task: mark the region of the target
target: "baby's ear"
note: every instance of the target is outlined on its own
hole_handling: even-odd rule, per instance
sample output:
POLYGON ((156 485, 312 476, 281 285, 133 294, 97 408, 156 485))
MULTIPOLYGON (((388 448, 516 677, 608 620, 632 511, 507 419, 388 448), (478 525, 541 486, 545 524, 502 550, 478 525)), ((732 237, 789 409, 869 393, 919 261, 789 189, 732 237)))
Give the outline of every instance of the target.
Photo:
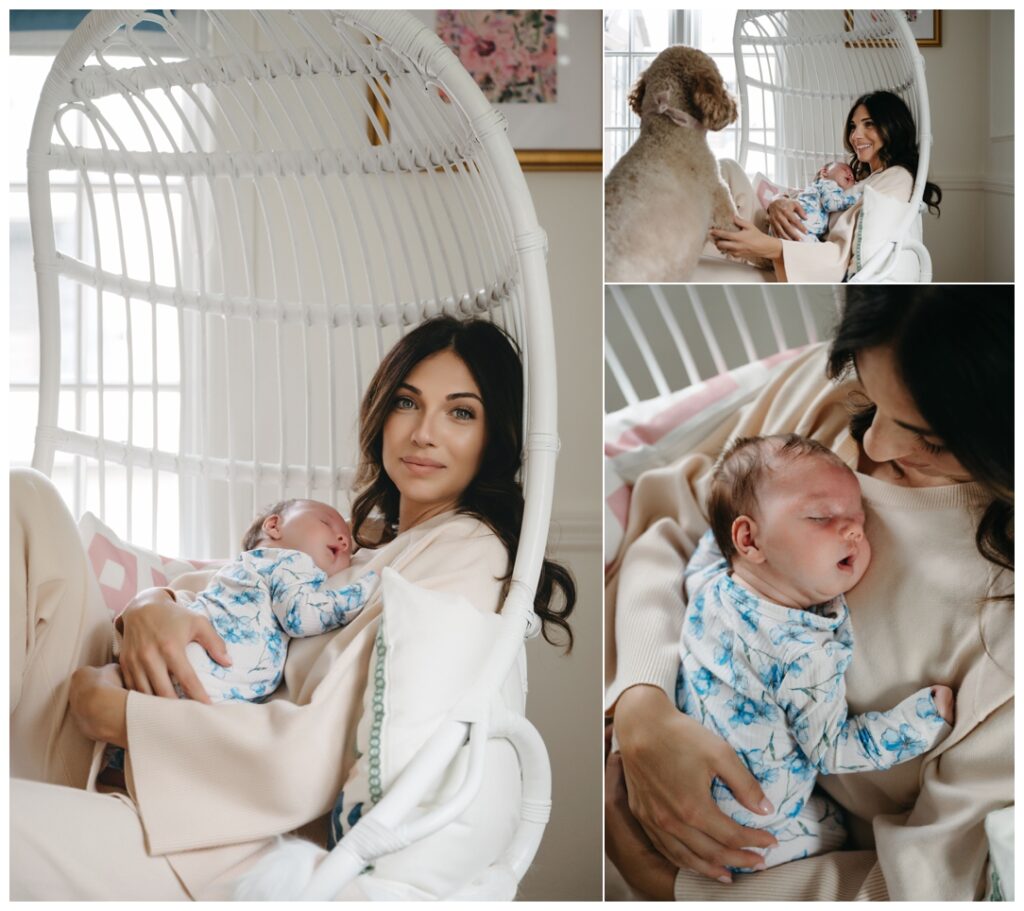
POLYGON ((750 516, 742 515, 734 520, 731 527, 731 538, 737 554, 754 563, 761 563, 766 559, 756 544, 757 528, 756 523, 750 516))
POLYGON ((280 528, 281 520, 281 516, 277 514, 272 514, 265 519, 262 525, 263 535, 275 541, 281 537, 281 532, 280 528))

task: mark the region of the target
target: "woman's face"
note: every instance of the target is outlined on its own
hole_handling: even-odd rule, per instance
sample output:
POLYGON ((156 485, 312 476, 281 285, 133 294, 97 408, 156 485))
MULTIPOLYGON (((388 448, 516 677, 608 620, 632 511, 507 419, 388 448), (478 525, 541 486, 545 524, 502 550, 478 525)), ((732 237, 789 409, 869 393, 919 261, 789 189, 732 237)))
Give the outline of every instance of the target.
POLYGON ((856 356, 857 373, 868 397, 876 406, 876 414, 862 441, 864 452, 875 463, 896 463, 903 475, 903 482, 910 486, 937 486, 971 480, 970 475, 925 421, 900 377, 893 351, 887 345, 859 351, 856 356))
POLYGON ((872 173, 883 168, 880 153, 885 144, 866 107, 862 104, 855 108, 851 117, 849 128, 849 141, 859 161, 868 164, 872 173))
POLYGON ((486 436, 485 411, 479 388, 465 363, 449 349, 425 358, 414 367, 399 386, 383 431, 383 468, 400 493, 399 524, 400 531, 457 506, 463 492, 477 474, 484 451, 486 436))

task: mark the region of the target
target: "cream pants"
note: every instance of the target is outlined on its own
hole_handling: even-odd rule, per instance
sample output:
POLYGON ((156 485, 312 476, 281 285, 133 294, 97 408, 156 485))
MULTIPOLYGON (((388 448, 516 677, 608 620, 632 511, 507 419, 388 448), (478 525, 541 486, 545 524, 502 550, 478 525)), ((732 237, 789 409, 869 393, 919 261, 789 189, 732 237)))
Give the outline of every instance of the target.
POLYGON ((191 898, 165 859, 147 854, 144 830, 133 803, 126 797, 85 790, 94 744, 80 733, 68 712, 69 677, 77 667, 111 662, 110 617, 89 566, 73 518, 48 478, 33 470, 12 470, 10 477, 10 899, 14 900, 187 900, 191 898))

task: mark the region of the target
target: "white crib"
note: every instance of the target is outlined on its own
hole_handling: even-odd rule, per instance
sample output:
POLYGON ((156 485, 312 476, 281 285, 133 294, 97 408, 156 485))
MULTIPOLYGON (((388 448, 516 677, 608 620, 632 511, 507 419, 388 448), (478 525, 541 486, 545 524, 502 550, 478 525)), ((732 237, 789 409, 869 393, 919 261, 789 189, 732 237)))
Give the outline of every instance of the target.
POLYGON ((899 219, 885 226, 884 243, 850 280, 877 284, 891 278, 901 266, 900 275, 916 270, 919 281, 931 281, 931 260, 921 240, 921 211, 932 145, 930 109, 923 59, 902 10, 836 10, 738 11, 733 36, 740 112, 739 164, 749 175, 759 171, 783 186, 805 187, 825 161, 849 159, 843 141, 843 121, 857 98, 871 91, 889 90, 906 102, 915 120, 920 157, 910 205, 899 219))
MULTIPOLYGON (((531 606, 547 539, 557 448, 553 331, 545 263, 546 243, 503 122, 447 47, 423 25, 404 13, 373 11, 204 11, 155 12, 98 11, 90 13, 57 56, 39 103, 29 150, 28 181, 42 343, 39 415, 33 466, 46 473, 60 468, 74 483, 74 512, 93 510, 131 541, 152 546, 170 527, 188 556, 227 556, 257 508, 285 496, 314 496, 343 505, 354 473, 356 413, 363 389, 381 356, 408 328, 439 312, 490 317, 514 334, 523 349, 527 388, 525 515, 503 626, 479 690, 496 691, 537 622, 531 606), (73 192, 79 241, 69 245, 53 214, 73 192)), ((451 819, 472 799, 476 773, 453 801, 411 827, 402 821, 432 775, 445 768, 465 742, 504 736, 519 752, 523 774, 523 819, 513 842, 494 868, 521 879, 538 846, 550 808, 550 771, 542 742, 525 718, 444 724, 394 787, 320 867, 303 898, 329 898, 384 850, 421 837, 451 819)))

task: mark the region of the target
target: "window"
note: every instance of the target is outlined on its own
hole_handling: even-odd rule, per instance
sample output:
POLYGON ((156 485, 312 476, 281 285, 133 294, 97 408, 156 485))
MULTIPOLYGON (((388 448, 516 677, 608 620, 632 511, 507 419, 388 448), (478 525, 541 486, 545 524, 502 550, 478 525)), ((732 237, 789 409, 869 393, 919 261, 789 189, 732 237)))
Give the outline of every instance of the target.
MULTIPOLYGON (((628 109, 627 95, 634 82, 661 50, 673 44, 684 44, 701 49, 715 61, 730 91, 737 94, 737 75, 733 44, 733 33, 736 9, 718 8, 701 10, 608 10, 604 18, 604 168, 606 174, 635 140, 639 132, 640 120, 628 109)), ((753 146, 771 146, 774 140, 774 115, 769 105, 747 112, 748 140, 753 146)), ((716 158, 739 158, 741 134, 740 120, 720 131, 708 133, 709 145, 716 158)), ((745 165, 747 171, 762 170, 769 175, 774 174, 774 158, 771 151, 748 155, 745 165)))
MULTIPOLYGON (((95 435, 102 420, 106 438, 174 452, 178 447, 181 389, 178 359, 148 357, 156 342, 179 330, 171 308, 140 307, 135 300, 116 307, 105 304, 101 318, 95 291, 61 279, 59 401, 60 426, 95 435), (104 357, 102 369, 96 357, 102 335, 104 357)), ((57 50, 70 34, 69 23, 47 18, 46 11, 34 11, 30 22, 12 20, 9 77, 18 90, 11 93, 9 127, 12 165, 9 182, 10 242, 10 463, 16 467, 32 464, 40 384, 40 348, 37 291, 30 232, 26 156, 36 106, 57 50)), ((132 510, 127 508, 127 488, 121 484, 100 484, 94 463, 71 454, 56 452, 51 477, 75 516, 87 510, 106 513, 107 522, 135 543, 170 553, 179 552, 178 508, 156 510, 179 500, 178 479, 172 473, 135 469, 132 482, 137 489, 153 488, 153 496, 134 496, 132 510)), ((62 254, 89 265, 95 262, 94 251, 101 248, 106 261, 115 260, 118 243, 110 192, 100 180, 91 183, 94 230, 83 182, 75 170, 51 172, 51 204, 57 248, 62 254)), ((153 268, 157 281, 173 272, 172 245, 157 238, 153 268)), ((164 188, 155 180, 143 180, 141 194, 155 206, 164 206, 164 188)), ((181 181, 167 180, 168 205, 180 212, 183 188, 181 181)), ((110 126, 116 134, 129 134, 139 129, 126 110, 110 126)), ((82 146, 84 118, 68 118, 69 144, 82 146)), ((126 248, 141 241, 130 229, 125 236, 126 248)), ((131 218, 121 211, 122 224, 131 218)))

